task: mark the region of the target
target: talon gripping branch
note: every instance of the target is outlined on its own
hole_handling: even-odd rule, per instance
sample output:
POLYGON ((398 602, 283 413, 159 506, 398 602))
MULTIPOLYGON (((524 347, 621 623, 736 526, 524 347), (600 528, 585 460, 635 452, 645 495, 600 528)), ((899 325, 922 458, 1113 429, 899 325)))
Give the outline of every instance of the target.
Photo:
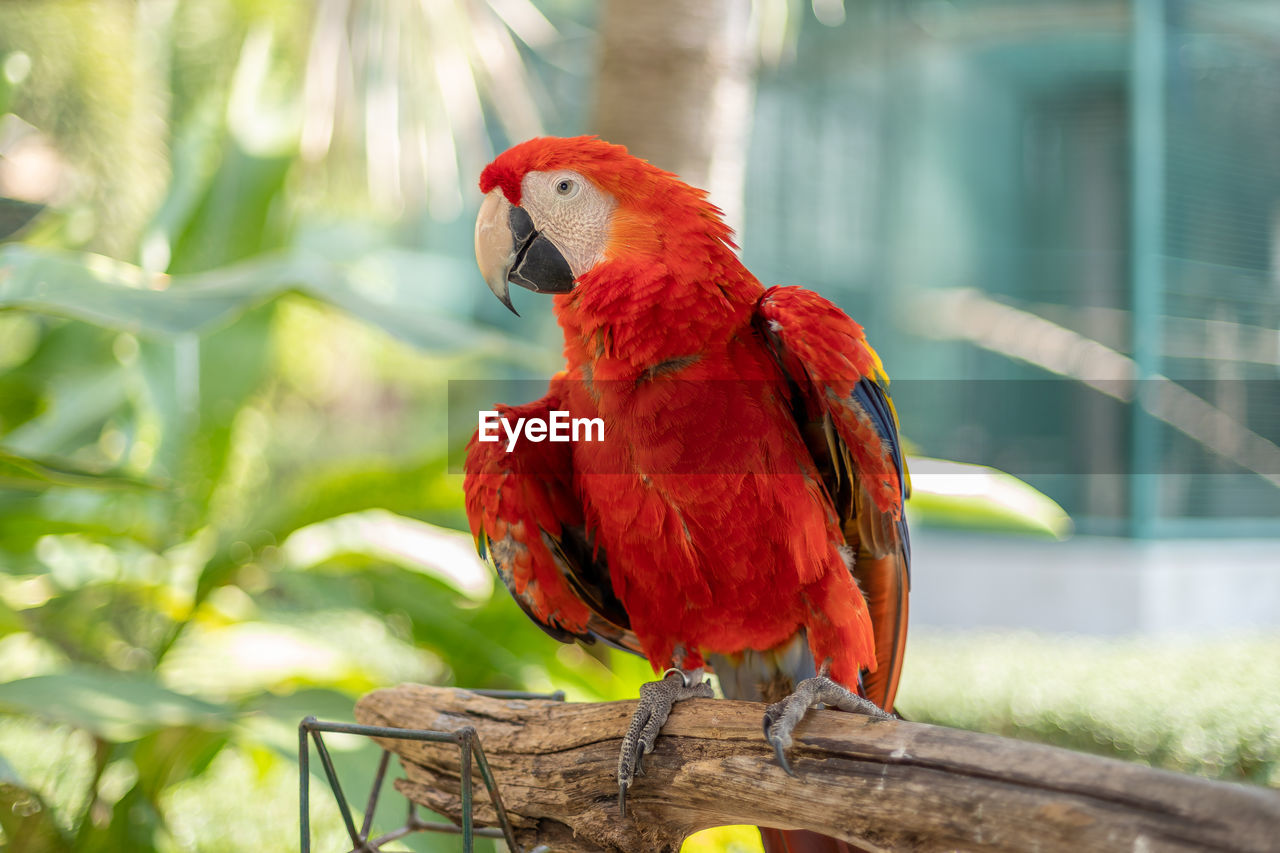
MULTIPOLYGON (((566 367, 538 402, 499 409, 502 419, 547 418, 552 411, 603 420, 606 440, 597 442, 470 442, 466 464, 466 508, 476 540, 525 612, 559 640, 603 641, 643 655, 668 678, 644 691, 618 767, 621 801, 674 701, 704 693, 700 670, 712 667, 729 697, 771 702, 764 729, 784 766, 792 728, 816 701, 851 709, 892 708, 903 656, 907 618, 909 544, 903 508, 908 486, 885 372, 859 326, 826 299, 796 286, 765 289, 735 256, 730 231, 702 191, 606 142, 583 137, 534 139, 509 149, 483 171, 479 187, 486 194, 476 226, 476 256, 487 285, 511 310, 509 284, 550 294, 565 337, 566 367)), ((773 851, 848 849, 831 838, 764 830, 766 846, 773 851)))

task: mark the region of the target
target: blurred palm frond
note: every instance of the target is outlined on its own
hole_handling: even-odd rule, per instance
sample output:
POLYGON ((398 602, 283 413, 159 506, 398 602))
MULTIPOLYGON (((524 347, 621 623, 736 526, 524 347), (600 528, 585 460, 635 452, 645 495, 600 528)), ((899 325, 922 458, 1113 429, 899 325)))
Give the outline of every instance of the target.
POLYGON ((518 141, 543 132, 537 108, 541 93, 517 42, 537 51, 559 36, 556 30, 529 0, 322 0, 317 4, 305 74, 301 151, 305 161, 316 164, 338 154, 362 162, 371 201, 377 208, 391 212, 425 208, 437 221, 455 218, 463 207, 462 185, 479 172, 491 154, 490 138, 494 121, 508 141, 518 141))

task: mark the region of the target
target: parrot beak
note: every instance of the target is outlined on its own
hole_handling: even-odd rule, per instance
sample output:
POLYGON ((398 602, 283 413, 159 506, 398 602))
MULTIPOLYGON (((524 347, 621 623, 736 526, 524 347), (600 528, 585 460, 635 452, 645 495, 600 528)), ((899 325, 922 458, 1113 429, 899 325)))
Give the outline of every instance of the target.
POLYGON ((500 189, 495 188, 487 194, 481 206, 476 224, 475 247, 477 262, 481 273, 490 289, 507 308, 519 316, 510 300, 509 283, 514 283, 538 293, 566 293, 574 287, 574 276, 567 260, 551 240, 535 228, 531 218, 523 208, 509 203, 500 189))

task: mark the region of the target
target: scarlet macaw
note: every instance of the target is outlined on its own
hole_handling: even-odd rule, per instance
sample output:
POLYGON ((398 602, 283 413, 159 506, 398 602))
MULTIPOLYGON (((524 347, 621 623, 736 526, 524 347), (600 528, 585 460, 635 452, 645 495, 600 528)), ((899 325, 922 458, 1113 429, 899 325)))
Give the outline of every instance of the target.
MULTIPOLYGON (((596 137, 533 139, 505 151, 483 171, 476 241, 477 262, 490 289, 511 309, 509 282, 554 296, 554 309, 564 333, 566 366, 539 401, 498 409, 509 424, 559 411, 604 420, 604 441, 488 443, 472 437, 466 461, 466 510, 477 542, 526 613, 559 641, 603 641, 645 656, 665 679, 646 685, 619 758, 620 803, 675 700, 712 694, 701 673, 712 667, 727 697, 769 702, 764 730, 784 769, 792 731, 806 710, 819 702, 881 716, 893 706, 904 651, 907 616, 909 541, 903 510, 907 481, 885 372, 859 326, 832 303, 801 287, 764 288, 739 260, 728 228, 702 191, 596 137)), ((800 849, 798 837, 764 831, 774 850, 800 849)))

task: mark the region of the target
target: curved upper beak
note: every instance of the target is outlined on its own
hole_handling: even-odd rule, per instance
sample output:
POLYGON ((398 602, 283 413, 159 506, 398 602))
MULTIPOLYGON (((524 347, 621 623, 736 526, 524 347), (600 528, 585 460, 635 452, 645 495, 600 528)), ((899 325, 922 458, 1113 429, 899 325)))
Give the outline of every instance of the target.
POLYGON ((510 204, 500 189, 496 187, 487 194, 480 208, 475 231, 475 250, 479 269, 489 288, 509 310, 518 315, 510 299, 509 282, 537 292, 546 293, 562 293, 570 291, 574 284, 574 276, 564 256, 550 239, 535 228, 531 218, 523 208, 510 204))

